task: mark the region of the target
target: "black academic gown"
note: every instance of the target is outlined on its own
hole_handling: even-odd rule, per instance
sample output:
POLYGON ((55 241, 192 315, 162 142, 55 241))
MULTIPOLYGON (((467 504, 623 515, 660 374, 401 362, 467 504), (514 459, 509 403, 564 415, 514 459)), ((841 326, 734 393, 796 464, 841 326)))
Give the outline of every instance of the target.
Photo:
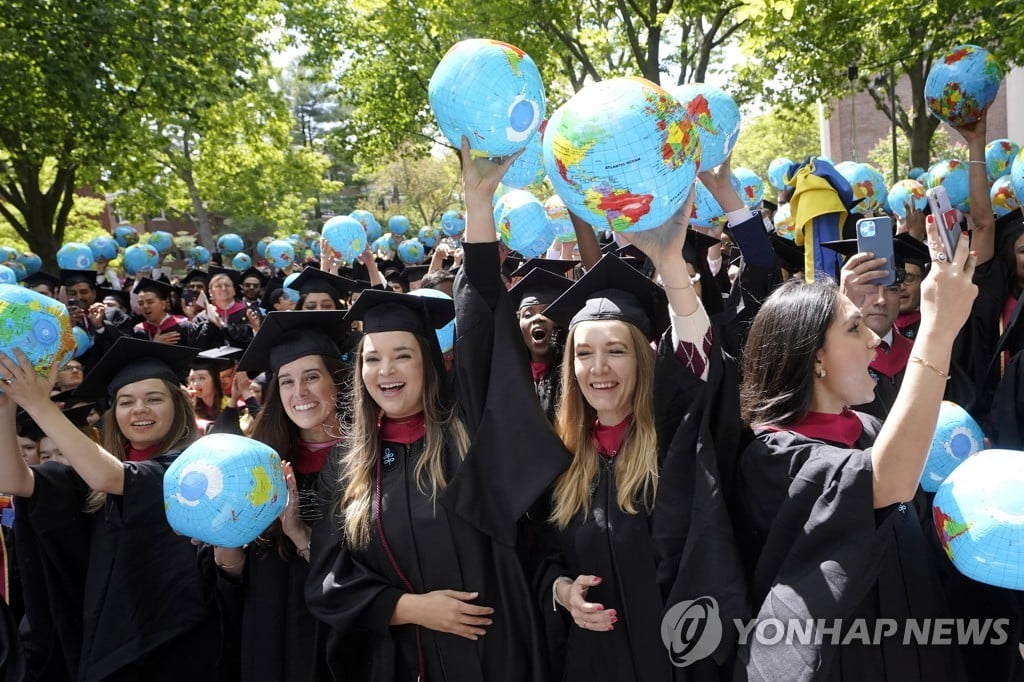
POLYGON ((108 496, 104 507, 91 515, 82 512, 89 489, 71 467, 53 462, 34 467, 36 489, 30 498, 19 498, 15 522, 19 545, 18 557, 24 587, 29 643, 26 647, 33 679, 100 680, 154 680, 219 679, 220 624, 213 593, 203 572, 213 567, 208 556, 200 558, 189 540, 173 532, 165 519, 162 488, 164 471, 175 458, 171 455, 136 463, 125 463, 124 495, 108 496))
MULTIPOLYGON (((336 680, 415 681, 419 672, 418 639, 427 682, 539 682, 548 678, 542 628, 515 548, 516 522, 569 462, 533 396, 526 355, 514 314, 498 275, 497 245, 466 244, 466 263, 456 281, 457 336, 455 353, 458 406, 473 443, 463 460, 446 444, 442 463, 450 483, 436 501, 420 490, 413 472, 424 445, 423 439, 410 445, 383 443, 373 482, 380 487, 372 511, 369 546, 353 550, 340 536, 341 519, 333 513, 314 525, 307 602, 315 616, 334 628, 327 659, 336 680), (486 635, 475 641, 410 625, 389 625, 399 597, 408 592, 420 594, 440 589, 480 592, 473 602, 496 610, 486 635)), ((321 478, 328 485, 337 479, 329 472, 321 478)), ((329 506, 337 493, 329 493, 325 498, 329 506)))
MULTIPOLYGON (((745 561, 751 600, 758 619, 843 620, 847 629, 854 618, 894 618, 901 626, 907 619, 949 617, 949 610, 921 523, 912 502, 874 510, 870 448, 879 424, 865 415, 859 415, 866 428, 853 449, 789 431, 763 432, 742 452, 734 523, 745 561)), ((819 643, 802 641, 772 645, 752 640, 739 648, 736 680, 853 680, 934 681, 967 679, 958 647, 903 645, 901 637, 886 638, 880 646, 834 643, 830 634, 819 643)))

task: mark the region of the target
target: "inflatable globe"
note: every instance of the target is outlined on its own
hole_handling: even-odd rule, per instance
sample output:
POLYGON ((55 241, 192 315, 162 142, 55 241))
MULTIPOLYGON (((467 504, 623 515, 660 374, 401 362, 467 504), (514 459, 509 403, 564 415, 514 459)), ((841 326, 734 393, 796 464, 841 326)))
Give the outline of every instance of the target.
POLYGON ((240 235, 233 233, 227 233, 219 236, 216 242, 218 250, 227 257, 230 257, 244 249, 244 241, 240 235))
POLYGON ((33 274, 39 271, 42 267, 42 258, 35 253, 27 252, 18 255, 15 261, 24 265, 28 274, 33 274))
POLYGON ((754 209, 758 208, 763 200, 764 192, 764 184, 762 180, 753 170, 741 167, 733 168, 733 177, 737 179, 740 185, 740 197, 747 208, 754 209))
MULTIPOLYGON (((767 170, 767 174, 769 182, 776 190, 780 191, 793 188, 786 182, 786 175, 789 171, 789 169, 793 162, 789 159, 784 157, 778 157, 771 162, 767 170)), ((835 170, 839 170, 838 165, 835 170)))
POLYGON ((310 242, 311 244, 310 249, 314 258, 319 259, 321 258, 321 250, 320 239, 317 239, 310 242))
POLYGON ((234 434, 214 434, 200 438, 182 452, 165 472, 163 484, 165 509, 168 522, 173 529, 182 535, 219 547, 240 547, 253 541, 274 522, 288 502, 288 491, 280 458, 271 447, 258 441, 234 434))
POLYGON ((117 257, 118 251, 117 243, 112 237, 106 236, 99 236, 90 241, 88 245, 92 252, 94 259, 102 258, 108 261, 112 260, 117 257))
POLYGON ((441 238, 441 230, 437 228, 429 226, 422 226, 418 232, 417 238, 424 247, 433 249, 441 238))
POLYGON ((1015 197, 1017 197, 1019 203, 1024 197, 1024 154, 1018 154, 1011 166, 1010 181, 1015 197))
POLYGON ((14 261, 17 259, 18 251, 12 247, 6 246, 0 246, 0 263, 4 263, 14 261))
POLYGON ((262 238, 257 242, 256 247, 257 256, 262 259, 264 259, 267 246, 275 240, 275 238, 271 236, 267 236, 262 238))
POLYGON ((371 244, 371 251, 379 256, 383 256, 391 252, 395 251, 397 245, 395 237, 390 233, 385 233, 371 244))
POLYGON ((924 92, 927 105, 934 116, 954 127, 976 122, 981 116, 982 110, 995 99, 1003 76, 1003 70, 993 56, 983 48, 968 44, 955 47, 935 60, 925 82, 924 92))
POLYGON ((306 239, 298 234, 292 234, 284 239, 293 246, 293 248, 297 257, 304 253, 308 245, 306 239))
POLYGON ((628 77, 610 79, 586 85, 551 116, 544 138, 545 167, 555 190, 572 212, 590 224, 619 231, 641 231, 659 227, 675 214, 685 201, 695 180, 700 156, 700 144, 695 126, 677 100, 659 86, 640 78, 628 77))
POLYGON ((16 260, 7 263, 6 267, 14 272, 16 280, 20 282, 28 276, 28 272, 24 265, 16 260))
POLYGON ((295 249, 289 241, 280 239, 276 239, 268 244, 265 249, 265 258, 274 268, 283 269, 293 264, 295 259, 295 249))
POLYGON ((401 236, 405 235, 410 228, 411 224, 410 220, 405 215, 396 215, 390 217, 387 222, 388 230, 392 235, 401 236))
POLYGON ((546 174, 544 166, 542 141, 544 129, 546 125, 546 120, 538 130, 529 140, 523 153, 508 169, 502 179, 502 184, 512 188, 522 188, 542 182, 546 174))
POLYGON ((173 247, 173 235, 165 231, 155 231, 149 235, 148 243, 155 248, 162 255, 168 253, 173 247))
POLYGON ((492 198, 492 208, 496 205, 498 200, 512 188, 509 187, 503 184, 499 183, 492 198))
POLYGON ((441 218, 441 227, 445 234, 453 237, 462 234, 465 228, 465 219, 464 215, 461 211, 453 210, 449 210, 444 212, 441 218))
POLYGON ((422 243, 417 239, 407 239, 400 243, 397 248, 397 254, 402 263, 409 265, 417 264, 422 262, 425 256, 425 250, 422 243))
POLYGON ((942 185, 946 190, 951 204, 963 212, 969 211, 969 174, 967 164, 961 161, 953 159, 941 161, 935 164, 929 172, 928 187, 935 187, 942 185))
POLYGON ((510 190, 498 203, 494 210, 494 220, 502 242, 512 250, 527 258, 541 257, 546 252, 554 237, 552 228, 543 205, 532 193, 524 190, 510 190))
POLYGON ((160 253, 150 244, 135 244, 127 248, 124 253, 122 260, 122 264, 125 270, 128 275, 134 275, 139 272, 153 269, 159 265, 160 261, 160 253))
POLYGON ((366 233, 367 242, 371 242, 380 237, 383 233, 381 226, 371 212, 362 209, 358 209, 351 212, 350 216, 360 222, 366 233))
POLYGON ((461 148, 463 135, 467 138, 474 156, 491 158, 508 156, 524 148, 539 127, 546 114, 544 89, 540 74, 532 59, 517 47, 496 40, 471 39, 458 42, 450 48, 432 74, 428 87, 428 99, 440 129, 452 146, 461 148))
POLYGON ((910 169, 908 175, 909 179, 918 180, 921 175, 925 173, 925 169, 918 167, 914 167, 910 169))
POLYGON ((242 271, 249 269, 252 265, 252 260, 250 256, 243 252, 233 255, 231 262, 231 267, 237 270, 242 271))
POLYGON ((694 199, 690 217, 690 224, 697 227, 708 228, 716 228, 725 224, 725 217, 722 208, 699 179, 695 184, 694 199))
POLYGON ((335 216, 326 221, 321 232, 328 245, 332 248, 341 260, 352 263, 367 248, 367 236, 365 228, 357 219, 349 216, 335 216))
POLYGON ((211 261, 211 253, 207 248, 201 245, 194 245, 189 252, 189 258, 196 267, 207 264, 211 261))
POLYGON ((282 288, 288 297, 293 303, 297 303, 300 297, 300 292, 296 289, 292 287, 293 282, 302 274, 297 272, 296 273, 292 273, 285 277, 282 284, 282 288))
POLYGON ((564 201, 557 195, 553 195, 543 202, 544 208, 550 222, 551 228, 555 239, 563 243, 573 242, 577 240, 577 236, 574 229, 568 209, 565 205, 564 201))
POLYGON ((24 352, 36 371, 45 377, 54 363, 63 366, 73 355, 76 345, 75 338, 71 330, 71 322, 65 305, 54 299, 26 288, 12 284, 0 284, 0 351, 13 359, 15 347, 24 352))
POLYGON ((994 212, 997 217, 1002 217, 1020 208, 1020 204, 1014 192, 1010 176, 1002 176, 993 183, 990 192, 990 197, 994 212))
POLYGON ((1017 590, 1024 588, 1024 452, 994 449, 980 452, 962 462, 946 479, 939 488, 933 500, 933 521, 941 544, 956 568, 965 576, 986 584, 1017 590))
POLYGON ((907 206, 910 205, 913 211, 922 211, 927 204, 927 200, 924 186, 915 180, 909 179, 897 181, 890 189, 887 196, 887 203, 892 213, 903 219, 907 218, 907 206))
POLYGON ((70 242, 63 245, 57 253, 57 259, 58 265, 61 269, 74 270, 88 270, 92 268, 94 264, 94 257, 92 251, 87 245, 75 242, 70 242))
POLYGON ((6 265, 0 265, 0 284, 15 285, 18 283, 18 279, 14 270, 6 265))
POLYGON ((796 223, 791 214, 791 207, 789 203, 779 205, 773 216, 773 221, 775 228, 775 232, 778 236, 792 240, 796 239, 795 238, 796 223))
POLYGON ((869 164, 863 163, 855 163, 836 170, 850 183, 853 193, 853 198, 862 200, 852 208, 851 213, 858 214, 864 214, 869 211, 875 211, 881 208, 887 193, 884 177, 879 171, 869 164))
POLYGON ((731 152, 739 136, 741 119, 739 109, 731 96, 721 89, 705 83, 691 83, 670 88, 669 92, 680 102, 696 128, 700 141, 700 171, 710 170, 724 162, 731 152))
POLYGON ((72 326, 72 332, 75 342, 75 349, 73 353, 73 358, 79 358, 93 346, 93 339, 84 329, 78 326, 72 326))
POLYGON ((120 248, 125 248, 139 242, 139 235, 137 231, 132 225, 118 225, 114 231, 114 238, 120 248))
POLYGON ((1009 174, 1012 164, 1019 152, 1019 145, 1008 139, 997 139, 986 144, 985 151, 985 158, 989 182, 993 182, 1000 177, 1009 174))
MULTIPOLYGON (((455 320, 453 319, 440 328, 436 329, 436 334, 439 344, 442 353, 448 353, 453 349, 455 333, 455 320)), ((453 299, 443 292, 435 289, 421 288, 408 292, 412 295, 449 300, 453 299)))
POLYGON ((943 401, 940 406, 937 424, 928 456, 920 482, 922 489, 928 492, 936 492, 942 483, 957 466, 967 458, 976 454, 984 448, 984 434, 978 424, 961 406, 949 401, 943 401))

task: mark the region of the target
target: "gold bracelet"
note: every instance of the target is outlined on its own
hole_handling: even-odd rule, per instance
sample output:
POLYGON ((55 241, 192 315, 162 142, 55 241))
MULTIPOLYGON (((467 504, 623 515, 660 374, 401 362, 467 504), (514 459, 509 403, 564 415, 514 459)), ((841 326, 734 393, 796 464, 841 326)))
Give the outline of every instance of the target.
POLYGON ((942 371, 938 367, 926 360, 916 355, 911 355, 909 358, 910 361, 917 363, 931 370, 948 381, 950 377, 948 373, 942 371))

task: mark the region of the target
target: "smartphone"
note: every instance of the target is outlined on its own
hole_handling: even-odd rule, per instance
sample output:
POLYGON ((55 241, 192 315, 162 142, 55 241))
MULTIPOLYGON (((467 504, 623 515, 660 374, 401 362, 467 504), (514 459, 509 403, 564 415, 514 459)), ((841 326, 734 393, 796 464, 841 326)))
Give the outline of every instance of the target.
POLYGON ((952 207, 946 189, 940 185, 927 190, 926 195, 929 206, 945 250, 948 260, 952 263, 958 241, 963 231, 961 224, 959 211, 952 207))
POLYGON ((893 238, 892 220, 885 215, 880 217, 864 218, 857 221, 856 226, 857 247, 859 252, 872 252, 876 258, 885 257, 887 274, 884 278, 874 281, 881 286, 890 286, 896 283, 893 238))

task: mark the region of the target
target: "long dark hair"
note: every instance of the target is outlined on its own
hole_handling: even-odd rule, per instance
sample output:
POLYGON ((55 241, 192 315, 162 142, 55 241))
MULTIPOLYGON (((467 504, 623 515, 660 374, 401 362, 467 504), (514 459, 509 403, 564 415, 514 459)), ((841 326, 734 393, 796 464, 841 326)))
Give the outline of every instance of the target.
POLYGON ((749 426, 790 426, 800 422, 810 409, 815 368, 815 353, 824 346, 826 332, 837 309, 838 289, 832 279, 818 279, 811 284, 800 280, 788 280, 774 291, 754 318, 743 353, 743 379, 740 392, 741 417, 749 426))

